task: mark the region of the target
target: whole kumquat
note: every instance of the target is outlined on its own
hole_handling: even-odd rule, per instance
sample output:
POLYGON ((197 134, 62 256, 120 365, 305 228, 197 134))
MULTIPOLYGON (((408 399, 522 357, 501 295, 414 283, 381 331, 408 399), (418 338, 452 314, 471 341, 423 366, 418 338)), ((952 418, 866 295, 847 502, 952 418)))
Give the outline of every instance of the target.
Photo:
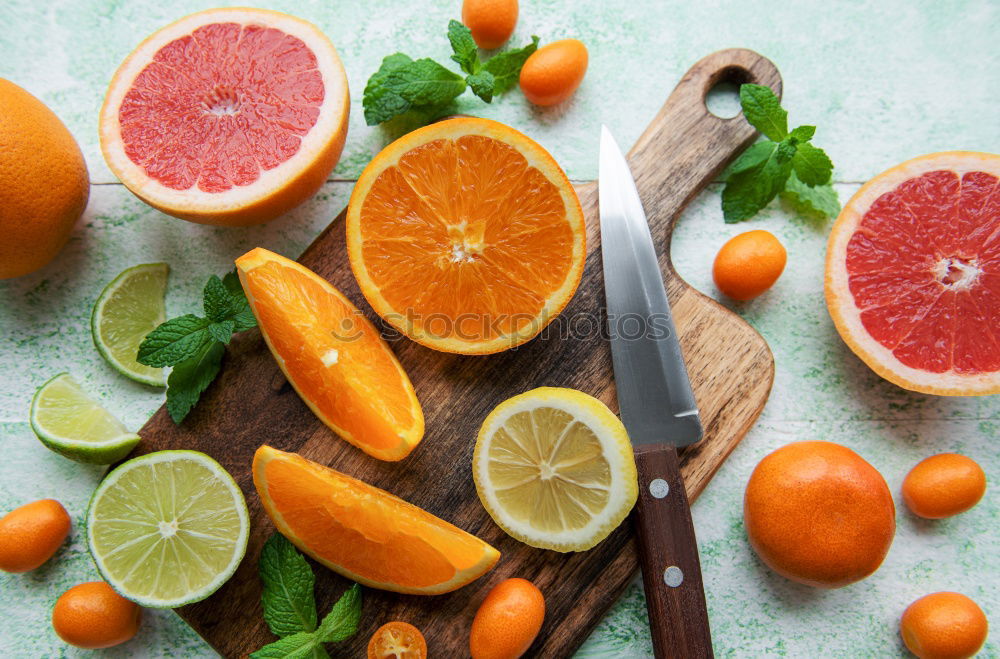
POLYGON ((70 530, 71 520, 65 509, 59 502, 52 499, 44 499, 27 504, 10 512, 0 520, 0 570, 18 573, 36 569, 51 558, 65 540, 70 530))
POLYGON ((986 485, 985 473, 977 463, 968 457, 953 453, 944 453, 928 457, 920 462, 908 473, 903 482, 902 492, 905 503, 913 513, 923 518, 938 519, 949 517, 966 511, 976 505, 985 493, 986 485))
POLYGON ((526 60, 521 70, 519 80, 520 86, 525 96, 531 103, 541 106, 551 106, 564 101, 572 95, 582 82, 587 69, 589 56, 585 45, 577 39, 565 39, 548 44, 540 48, 526 60))
POLYGON ((426 642, 421 632, 414 626, 404 621, 393 621, 380 626, 370 639, 367 650, 367 659, 424 659, 428 656, 426 642))
POLYGON ((477 611, 472 625, 470 637, 470 651, 473 659, 516 659, 526 652, 536 637, 542 625, 545 612, 544 598, 540 590, 531 582, 520 578, 511 578, 499 583, 489 592, 477 611))
POLYGON ((988 634, 988 622, 981 608, 970 597, 954 592, 937 592, 917 599, 903 612, 900 623, 900 632, 905 646, 920 659, 966 659, 975 655, 984 644, 988 634))
POLYGON ((764 230, 754 230, 736 235, 725 243, 716 256, 713 267, 713 279, 721 292, 734 300, 745 301, 757 297, 771 287, 781 275, 786 264, 787 254, 785 249, 774 235, 764 230))
POLYGON ((82 583, 69 589, 57 600, 52 613, 53 628, 62 640, 75 646, 87 649, 97 649, 111 647, 125 642, 134 637, 138 630, 141 618, 141 607, 118 594, 104 581, 82 583))
POLYGON ((464 0, 462 8, 462 22, 470 29, 473 39, 480 48, 487 49, 495 49, 500 47, 509 39, 515 28, 517 22, 519 9, 517 0, 464 0))

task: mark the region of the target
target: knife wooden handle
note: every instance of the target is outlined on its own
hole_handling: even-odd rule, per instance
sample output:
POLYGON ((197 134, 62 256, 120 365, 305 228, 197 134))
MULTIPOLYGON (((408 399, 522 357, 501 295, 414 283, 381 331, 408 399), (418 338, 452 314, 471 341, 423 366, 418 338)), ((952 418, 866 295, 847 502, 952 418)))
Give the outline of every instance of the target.
POLYGON ((639 486, 639 497, 633 513, 651 632, 655 654, 658 659, 713 657, 710 628, 702 581, 697 544, 688 501, 681 475, 676 447, 666 444, 636 445, 635 456, 639 486))

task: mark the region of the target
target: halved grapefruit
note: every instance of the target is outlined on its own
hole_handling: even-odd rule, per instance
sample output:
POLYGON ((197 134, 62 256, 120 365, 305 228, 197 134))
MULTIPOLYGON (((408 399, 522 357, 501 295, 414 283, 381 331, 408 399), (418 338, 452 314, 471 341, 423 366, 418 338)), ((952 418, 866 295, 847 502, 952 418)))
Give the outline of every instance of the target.
POLYGON ((1000 163, 1000 155, 971 152, 943 152, 912 159, 882 173, 863 186, 845 206, 834 225, 828 243, 825 283, 826 302, 836 327, 848 346, 879 375, 908 390, 941 395, 979 395, 1000 393, 1000 163))
POLYGON ((314 194, 335 166, 346 139, 350 97, 345 72, 334 47, 320 30, 306 21, 274 11, 240 8, 207 10, 187 16, 151 35, 123 62, 110 83, 100 115, 100 144, 109 167, 136 196, 165 213, 199 223, 240 226, 266 222, 293 208, 314 194))

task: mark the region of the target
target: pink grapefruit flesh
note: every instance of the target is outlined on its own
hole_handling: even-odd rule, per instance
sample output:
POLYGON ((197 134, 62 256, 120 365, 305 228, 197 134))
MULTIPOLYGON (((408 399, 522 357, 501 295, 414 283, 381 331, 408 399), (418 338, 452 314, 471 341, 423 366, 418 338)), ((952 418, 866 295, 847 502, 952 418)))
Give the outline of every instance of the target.
POLYGON ((846 205, 831 232, 827 255, 826 292, 828 308, 842 338, 866 363, 882 376, 910 390, 946 395, 974 395, 1000 392, 1000 155, 966 152, 930 154, 904 163, 870 180, 846 205))
POLYGON ((101 117, 102 146, 110 167, 135 194, 166 212, 195 221, 219 224, 251 224, 271 219, 311 196, 336 164, 346 135, 348 92, 343 68, 333 47, 315 26, 285 14, 256 9, 210 10, 189 16, 153 34, 123 63, 110 86, 101 117))

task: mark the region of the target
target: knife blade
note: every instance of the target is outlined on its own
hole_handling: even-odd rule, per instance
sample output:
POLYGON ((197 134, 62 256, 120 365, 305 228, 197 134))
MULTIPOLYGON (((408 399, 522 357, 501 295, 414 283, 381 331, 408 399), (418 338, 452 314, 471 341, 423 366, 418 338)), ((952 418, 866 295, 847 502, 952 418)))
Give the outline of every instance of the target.
POLYGON ((614 376, 621 416, 633 444, 639 492, 633 516, 655 657, 713 657, 713 652, 696 539, 676 448, 698 442, 703 433, 698 410, 685 366, 647 219, 628 163, 606 126, 602 126, 599 171, 599 206, 606 303, 614 376))
POLYGON ((697 407, 681 352, 657 257, 639 195, 626 160, 607 127, 602 125, 599 171, 599 205, 606 300, 616 386, 622 419, 634 444, 669 442, 678 447, 699 441, 703 433, 697 407))

